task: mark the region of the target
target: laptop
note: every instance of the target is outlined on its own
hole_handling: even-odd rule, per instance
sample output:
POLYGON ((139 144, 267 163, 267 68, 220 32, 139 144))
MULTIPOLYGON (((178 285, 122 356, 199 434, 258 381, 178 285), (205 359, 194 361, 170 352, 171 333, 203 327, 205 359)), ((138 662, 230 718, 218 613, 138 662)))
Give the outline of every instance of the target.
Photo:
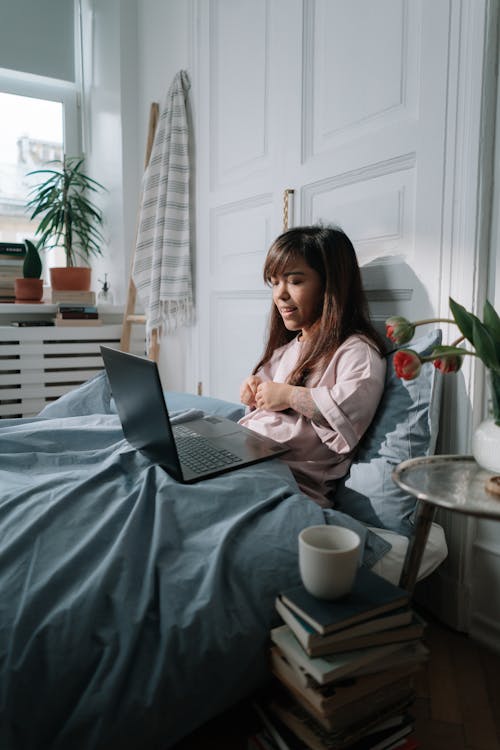
POLYGON ((175 424, 171 423, 156 363, 143 357, 100 346, 101 353, 124 434, 130 444, 160 466, 177 481, 188 484, 212 477, 281 455, 289 449, 286 443, 280 443, 252 431, 228 419, 213 414, 175 424))

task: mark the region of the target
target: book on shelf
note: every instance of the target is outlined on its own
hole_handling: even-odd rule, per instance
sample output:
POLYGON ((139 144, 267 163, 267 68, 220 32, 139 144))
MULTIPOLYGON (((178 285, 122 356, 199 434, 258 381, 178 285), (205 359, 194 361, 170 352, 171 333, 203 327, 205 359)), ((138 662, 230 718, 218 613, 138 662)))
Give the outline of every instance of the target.
POLYGON ((320 634, 298 614, 289 609, 284 603, 281 598, 277 597, 275 604, 276 609, 283 621, 290 627, 294 634, 308 654, 312 656, 328 653, 330 646, 346 640, 401 627, 408 625, 412 622, 413 612, 409 607, 404 607, 388 613, 383 613, 361 623, 338 630, 324 635, 320 634))
POLYGON ((381 614, 404 607, 409 605, 409 593, 366 568, 360 566, 351 592, 344 597, 333 601, 319 599, 310 594, 302 584, 282 592, 279 597, 284 604, 312 626, 320 634, 331 633, 375 617, 381 614))
POLYGON ((55 325, 63 327, 65 326, 69 327, 76 326, 99 326, 102 322, 100 318, 95 319, 63 319, 56 316, 55 321, 55 325))
POLYGON ((333 654, 316 657, 308 656, 287 625, 282 625, 271 630, 271 640, 280 650, 294 667, 305 674, 313 677, 320 685, 349 676, 372 673, 383 669, 390 668, 394 665, 394 655, 399 651, 411 646, 423 646, 419 641, 387 644, 333 654))
POLYGON ((0 274, 5 276, 9 275, 13 275, 17 277, 22 276, 24 260, 23 258, 20 258, 8 256, 0 256, 0 274))
POLYGON ((93 312, 75 311, 64 311, 59 311, 56 315, 58 319, 66 320, 70 320, 74 319, 79 320, 88 320, 96 319, 100 316, 97 311, 93 312))
POLYGON ((297 671, 278 648, 273 647, 270 654, 270 664, 272 673, 289 691, 302 694, 304 698, 320 712, 327 714, 340 709, 391 684, 403 679, 412 680, 420 665, 414 663, 393 669, 385 669, 372 674, 359 676, 321 685, 311 677, 297 671))
POLYGON ((26 249, 24 243, 6 242, 0 242, 0 259, 7 258, 5 259, 14 258, 20 258, 24 259, 26 253, 26 249))
POLYGON ((98 310, 96 305, 73 303, 64 303, 60 302, 62 303, 58 303, 58 311, 62 313, 93 313, 97 314, 98 310))
POLYGON ((372 750, 384 750, 412 732, 414 727, 413 718, 407 711, 412 699, 404 698, 383 709, 369 719, 364 719, 359 724, 355 722, 341 730, 329 732, 291 697, 278 694, 271 697, 267 708, 272 718, 276 718, 312 750, 372 750))
POLYGON ((69 303, 75 305, 90 305, 94 306, 96 303, 96 295, 94 291, 66 290, 57 290, 51 289, 51 300, 52 304, 69 303))
POLYGON ((52 320, 34 319, 36 320, 19 320, 11 321, 10 325, 16 327, 49 327, 54 326, 54 321, 52 320))

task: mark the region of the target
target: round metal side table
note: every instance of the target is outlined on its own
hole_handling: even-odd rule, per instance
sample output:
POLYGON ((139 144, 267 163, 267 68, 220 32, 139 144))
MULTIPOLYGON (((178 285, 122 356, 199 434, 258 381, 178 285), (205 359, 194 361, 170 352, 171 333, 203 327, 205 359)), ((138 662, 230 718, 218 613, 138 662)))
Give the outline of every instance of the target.
POLYGON ((500 519, 500 496, 488 492, 485 488, 486 481, 494 474, 481 468, 471 456, 449 455, 441 455, 407 460, 399 464, 393 472, 392 477, 396 484, 418 500, 415 516, 415 532, 410 542, 401 577, 400 585, 407 590, 413 591, 417 578, 418 571, 432 521, 437 507, 442 507, 454 512, 458 512, 487 519, 500 519))

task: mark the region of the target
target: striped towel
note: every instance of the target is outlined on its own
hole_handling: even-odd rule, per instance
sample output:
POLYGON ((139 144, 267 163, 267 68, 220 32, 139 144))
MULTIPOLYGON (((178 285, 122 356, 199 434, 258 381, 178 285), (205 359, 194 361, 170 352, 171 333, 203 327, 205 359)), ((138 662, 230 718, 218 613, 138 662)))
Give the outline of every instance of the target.
POLYGON ((186 101, 190 85, 187 73, 181 70, 176 75, 169 89, 164 106, 160 113, 149 162, 144 174, 142 196, 132 276, 147 318, 146 335, 149 342, 152 330, 171 332, 179 326, 191 323, 194 317, 191 270, 189 184, 189 146, 186 101))

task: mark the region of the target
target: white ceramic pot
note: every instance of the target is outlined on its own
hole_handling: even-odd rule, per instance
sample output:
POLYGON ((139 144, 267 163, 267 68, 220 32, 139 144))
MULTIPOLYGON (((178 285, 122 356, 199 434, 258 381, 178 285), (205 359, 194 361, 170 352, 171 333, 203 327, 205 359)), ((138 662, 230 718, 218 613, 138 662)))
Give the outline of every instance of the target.
POLYGON ((488 379, 490 402, 490 417, 481 423, 476 430, 473 436, 472 445, 472 452, 475 459, 481 467, 500 475, 500 373, 495 370, 488 370, 488 379))
POLYGON ((478 427, 474 433, 472 443, 472 453, 477 463, 483 468, 500 475, 500 427, 495 422, 493 417, 482 422, 478 427))

